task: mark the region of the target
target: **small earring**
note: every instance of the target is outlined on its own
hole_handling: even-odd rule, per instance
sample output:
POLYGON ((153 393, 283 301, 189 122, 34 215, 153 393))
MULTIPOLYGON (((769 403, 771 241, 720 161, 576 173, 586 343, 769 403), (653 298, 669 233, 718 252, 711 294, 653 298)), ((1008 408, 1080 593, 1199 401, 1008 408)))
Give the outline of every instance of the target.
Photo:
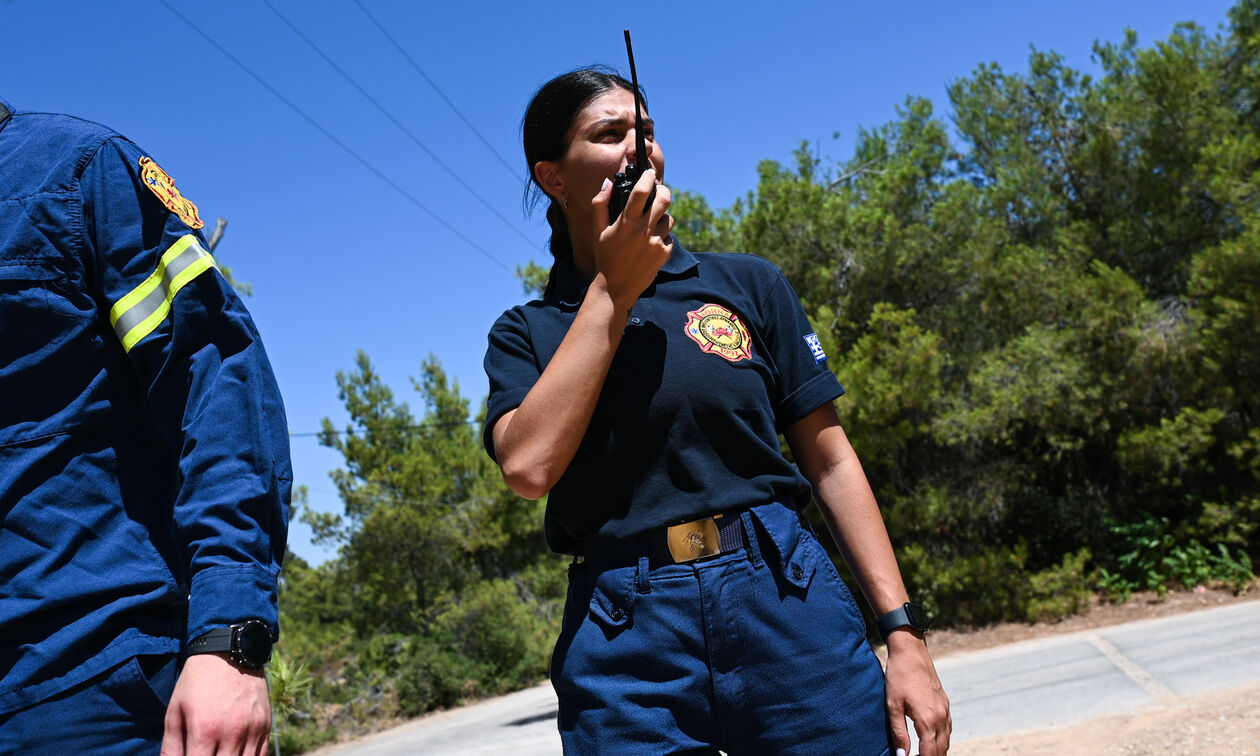
POLYGON ((563 193, 561 199, 563 207, 567 210, 569 207, 569 203, 567 198, 567 194, 563 193))

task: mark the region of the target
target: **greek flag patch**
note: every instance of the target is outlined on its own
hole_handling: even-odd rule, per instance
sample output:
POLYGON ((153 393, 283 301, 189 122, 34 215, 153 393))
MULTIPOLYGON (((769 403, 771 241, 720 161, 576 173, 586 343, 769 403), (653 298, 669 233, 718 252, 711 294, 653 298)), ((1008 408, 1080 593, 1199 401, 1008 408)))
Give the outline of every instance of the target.
POLYGON ((811 333, 803 337, 813 356, 816 363, 822 363, 826 358, 825 352, 816 333, 811 333))

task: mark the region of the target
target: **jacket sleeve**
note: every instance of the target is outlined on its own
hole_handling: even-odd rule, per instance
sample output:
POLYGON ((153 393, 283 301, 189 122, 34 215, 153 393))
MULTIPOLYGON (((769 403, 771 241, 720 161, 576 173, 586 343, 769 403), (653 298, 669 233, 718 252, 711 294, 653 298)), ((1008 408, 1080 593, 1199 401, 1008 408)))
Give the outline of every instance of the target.
POLYGON ((278 638, 277 577, 285 550, 292 478, 286 422, 278 387, 258 333, 241 300, 218 271, 198 230, 195 207, 182 198, 171 181, 138 147, 119 136, 105 141, 83 168, 79 183, 84 211, 85 260, 103 318, 108 313, 106 338, 116 339, 139 379, 147 419, 176 453, 178 490, 173 507, 173 522, 189 579, 189 610, 186 641, 219 626, 250 619, 264 620, 278 638))

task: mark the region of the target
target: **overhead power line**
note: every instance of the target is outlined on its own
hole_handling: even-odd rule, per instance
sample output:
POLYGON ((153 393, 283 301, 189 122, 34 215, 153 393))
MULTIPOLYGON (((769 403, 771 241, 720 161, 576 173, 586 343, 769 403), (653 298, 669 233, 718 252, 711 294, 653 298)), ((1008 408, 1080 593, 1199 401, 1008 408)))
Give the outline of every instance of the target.
POLYGON ((367 9, 360 0, 354 0, 363 12, 417 72, 428 83, 466 125, 498 159, 515 179, 524 186, 525 182, 516 168, 511 165, 472 124, 438 86, 374 16, 367 9))
POLYGON ((405 125, 368 92, 313 41, 306 35, 269 0, 261 0, 268 8, 352 86, 444 170, 510 229, 532 247, 537 247, 537 241, 532 239, 504 216, 479 193, 451 168, 435 153, 420 140, 418 136, 405 125))
POLYGON ((343 429, 334 429, 309 432, 290 432, 289 436, 294 438, 305 437, 317 437, 327 435, 343 435, 359 433, 387 432, 409 432, 430 429, 449 428, 476 424, 480 421, 474 419, 459 421, 449 421, 443 422, 431 421, 414 424, 386 424, 373 428, 343 429))
POLYGON ((510 274, 514 274, 512 269, 416 198, 400 185, 355 151, 251 69, 180 12, 167 0, 157 0, 195 32, 310 124, 362 165, 394 189, 402 196, 431 217, 442 226, 510 274))

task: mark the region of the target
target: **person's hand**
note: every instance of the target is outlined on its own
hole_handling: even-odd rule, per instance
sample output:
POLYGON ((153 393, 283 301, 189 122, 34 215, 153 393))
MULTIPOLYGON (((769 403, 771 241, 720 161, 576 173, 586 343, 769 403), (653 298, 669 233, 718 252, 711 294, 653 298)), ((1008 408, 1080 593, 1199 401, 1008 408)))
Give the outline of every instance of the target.
MULTIPOLYGON (((596 278, 601 279, 612 299, 624 310, 629 310, 638 296, 652 284, 659 269, 668 259, 673 247, 671 236, 673 218, 667 214, 672 195, 665 185, 656 183, 656 171, 648 168, 640 177, 630 195, 625 209, 614 223, 599 231, 595 245, 596 255, 596 278), (632 212, 631 208, 644 207, 654 184, 656 188, 656 197, 647 213, 632 212)), ((606 181, 592 201, 594 218, 607 217, 612 191, 612 181, 606 181)))
POLYGON ((248 756, 266 756, 271 723, 270 704, 264 671, 239 668, 224 654, 197 654, 188 658, 178 679, 165 718, 165 730, 160 756, 193 756, 221 754, 240 754, 248 756))
POLYGON ((919 752, 921 756, 944 756, 948 753, 952 724, 948 700, 927 650, 925 642, 909 630, 899 629, 889 633, 886 678, 886 701, 890 716, 895 749, 903 749, 908 755, 910 744, 906 721, 907 716, 913 721, 919 740, 919 752))

